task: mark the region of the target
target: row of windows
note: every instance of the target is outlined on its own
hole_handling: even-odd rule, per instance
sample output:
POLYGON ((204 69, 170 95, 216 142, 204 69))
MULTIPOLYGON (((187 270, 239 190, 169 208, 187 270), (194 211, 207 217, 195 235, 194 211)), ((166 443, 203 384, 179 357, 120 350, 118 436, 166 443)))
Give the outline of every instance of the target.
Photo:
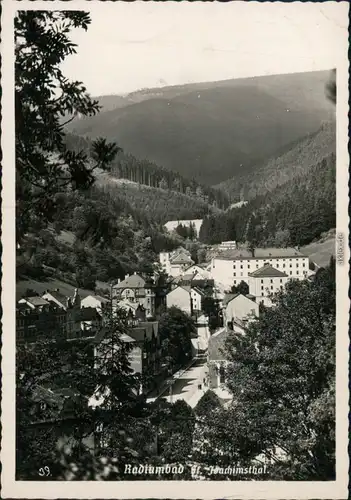
MULTIPOLYGON (((287 259, 285 258, 275 257, 277 258, 263 259, 256 259, 256 263, 259 263, 260 261, 267 262, 273 262, 273 260, 279 259, 279 260, 284 262, 288 260, 289 260, 291 263, 293 259, 291 258, 287 259)), ((302 258, 300 257, 295 257, 294 260, 296 259, 299 260, 302 258)), ((245 261, 241 260, 240 259, 240 263, 242 263, 245 261)), ((252 260, 251 258, 250 261, 252 260)))
MULTIPOLYGON (((277 268, 279 268, 279 263, 277 263, 273 265, 277 268)), ((283 265, 282 263, 282 268, 285 268, 286 266, 285 262, 283 265)), ((233 267, 233 269, 236 269, 236 265, 234 262, 233 267)), ((297 261, 296 263, 296 267, 299 267, 299 263, 297 261)), ((247 268, 250 269, 250 264, 247 264, 247 268)), ((258 269, 259 268, 259 264, 256 264, 256 268, 258 269)), ((305 263, 303 261, 302 266, 303 267, 305 267, 305 263)), ((243 265, 241 263, 240 268, 243 269, 243 265)), ((292 268, 292 264, 289 264, 289 267, 292 268)))
MULTIPOLYGON (((262 292, 263 290, 269 288, 266 286, 265 288, 262 284, 261 289, 262 292)), ((270 288, 272 291, 274 288, 274 287, 272 284, 270 288)), ((283 289, 283 285, 280 285, 280 289, 283 289)))
MULTIPOLYGON (((239 276, 239 274, 237 272, 233 272, 233 275, 234 277, 239 276)), ((305 274, 306 276, 307 272, 305 269, 303 272, 304 276, 305 274)), ((299 270, 296 270, 296 275, 299 275, 299 270)), ((240 277, 241 276, 243 276, 243 272, 240 272, 240 277)), ((294 274, 292 273, 294 272, 290 271, 290 275, 294 274)), ((261 281, 262 283, 262 280, 261 281)))

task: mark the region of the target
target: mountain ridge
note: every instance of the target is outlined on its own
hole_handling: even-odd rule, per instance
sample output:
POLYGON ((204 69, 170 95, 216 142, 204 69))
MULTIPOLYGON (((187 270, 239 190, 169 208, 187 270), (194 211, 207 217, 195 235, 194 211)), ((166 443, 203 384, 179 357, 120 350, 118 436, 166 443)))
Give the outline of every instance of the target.
MULTIPOLYGON (((213 185, 232 177, 243 169, 265 161, 286 145, 313 132, 317 131, 321 123, 331 116, 331 108, 325 96, 325 86, 329 73, 323 71, 300 74, 278 75, 225 81, 221 83, 191 84, 183 90, 176 86, 158 89, 158 97, 147 94, 148 90, 142 91, 148 97, 122 107, 106 110, 89 119, 74 120, 68 128, 71 132, 92 138, 103 136, 118 143, 121 147, 137 157, 145 158, 162 166, 169 170, 186 176, 191 172, 193 177, 207 185, 213 185)), ((120 102, 127 98, 117 96, 120 102)))

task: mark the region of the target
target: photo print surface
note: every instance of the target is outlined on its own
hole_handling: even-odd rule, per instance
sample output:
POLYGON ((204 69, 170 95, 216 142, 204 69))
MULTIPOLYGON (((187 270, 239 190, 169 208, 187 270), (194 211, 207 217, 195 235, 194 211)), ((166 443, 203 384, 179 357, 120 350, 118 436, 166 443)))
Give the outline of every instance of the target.
POLYGON ((4 498, 214 498, 222 495, 229 498, 347 498, 347 400, 348 300, 347 3, 165 2, 21 2, 4 5, 3 116, 3 326, 3 472, 4 498))

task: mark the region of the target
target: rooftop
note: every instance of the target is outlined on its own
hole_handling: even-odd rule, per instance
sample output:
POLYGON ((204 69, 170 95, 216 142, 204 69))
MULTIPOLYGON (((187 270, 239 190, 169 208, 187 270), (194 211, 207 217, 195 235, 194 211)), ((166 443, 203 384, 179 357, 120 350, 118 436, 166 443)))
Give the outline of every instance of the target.
POLYGON ((32 296, 34 297, 26 297, 22 299, 21 298, 20 304, 21 302, 21 301, 25 301, 28 303, 29 303, 35 307, 45 306, 46 305, 50 305, 48 301, 47 301, 41 297, 37 296, 32 296))
POLYGON ((225 306, 233 299, 239 295, 241 294, 237 293, 235 294, 226 294, 223 300, 223 306, 225 306))
POLYGON ((223 298, 223 303, 224 307, 226 305, 233 300, 240 296, 244 297, 244 298, 253 302, 254 302, 253 298, 255 297, 252 295, 246 295, 239 293, 235 293, 237 294, 229 294, 225 295, 224 300, 223 298))
POLYGON ((177 253, 175 256, 171 257, 170 262, 173 263, 193 263, 193 262, 190 256, 183 252, 179 252, 181 253, 177 253))
POLYGON ((250 259, 273 258, 282 258, 303 257, 307 257, 298 250, 293 248, 256 248, 253 253, 249 250, 244 248, 240 249, 232 249, 224 252, 215 258, 221 260, 239 260, 250 259))
POLYGON ((257 278, 260 277, 287 277, 289 276, 285 273, 281 271, 276 269, 270 265, 266 265, 249 274, 249 276, 257 278))
POLYGON ((143 288, 145 285, 145 279, 138 275, 138 274, 134 274, 132 275, 127 277, 122 281, 114 286, 113 288, 117 289, 132 288, 143 288))
POLYGON ((66 307, 67 305, 67 298, 69 298, 57 290, 48 290, 44 295, 47 293, 49 294, 57 300, 62 306, 66 307))
POLYGON ((232 332, 226 329, 224 329, 219 332, 213 335, 209 338, 208 345, 208 352, 210 361, 219 360, 225 360, 225 355, 222 351, 224 348, 226 340, 232 333, 232 332))

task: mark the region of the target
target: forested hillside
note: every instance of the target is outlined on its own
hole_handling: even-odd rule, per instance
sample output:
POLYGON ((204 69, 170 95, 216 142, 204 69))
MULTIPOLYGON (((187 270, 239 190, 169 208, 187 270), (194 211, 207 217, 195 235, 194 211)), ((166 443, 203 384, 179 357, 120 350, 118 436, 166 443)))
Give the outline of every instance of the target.
POLYGON ((275 246, 306 245, 328 230, 335 228, 336 224, 336 161, 335 154, 331 153, 316 164, 310 167, 302 174, 277 187, 270 192, 252 199, 247 205, 227 212, 219 217, 211 216, 205 219, 200 232, 200 237, 203 242, 210 243, 217 243, 224 240, 236 240, 240 242, 249 242, 255 246, 275 246))
POLYGON ((329 76, 329 71, 296 75, 285 75, 199 84, 194 85, 143 90, 125 97, 117 96, 105 96, 100 99, 106 110, 93 117, 76 120, 69 124, 69 131, 94 138, 103 136, 118 143, 122 148, 139 158, 145 158, 185 177, 190 174, 197 180, 208 185, 212 185, 229 178, 249 167, 265 161, 290 143, 315 131, 320 127, 321 121, 328 119, 330 114, 329 105, 324 95, 324 86, 329 76))
POLYGON ((268 161, 261 165, 256 165, 251 168, 237 173, 236 176, 219 184, 217 187, 226 192, 229 197, 235 200, 242 196, 246 200, 262 195, 278 186, 287 182, 304 173, 311 167, 322 160, 331 153, 336 151, 336 124, 334 119, 330 121, 323 123, 318 131, 292 144, 281 154, 272 158, 268 161))
POLYGON ((112 197, 116 196, 130 205, 139 212, 147 214, 150 219, 158 223, 165 223, 170 220, 180 220, 199 219, 211 213, 221 213, 221 210, 209 206, 207 202, 203 200, 202 196, 197 197, 196 194, 189 196, 177 192, 162 188, 154 188, 121 179, 117 179, 103 173, 102 175, 97 177, 96 185, 100 187, 104 192, 109 193, 112 197))
POLYGON ((137 271, 149 273, 153 269, 152 265, 157 259, 157 253, 162 250, 171 250, 180 245, 180 237, 166 235, 161 225, 156 223, 146 212, 141 212, 123 198, 97 187, 92 187, 88 191, 62 194, 58 196, 57 202, 60 209, 60 216, 52 227, 35 228, 25 236, 17 253, 17 280, 27 277, 45 281, 47 277, 54 277, 83 288, 94 289, 96 280, 111 282, 123 277, 127 273, 137 271), (68 231, 74 235, 72 242, 59 237, 61 230, 68 231))
MULTIPOLYGON (((201 212, 203 216, 203 207, 208 204, 212 205, 221 209, 227 208, 229 204, 229 198, 222 190, 206 186, 198 182, 191 176, 191 172, 185 177, 176 172, 170 171, 150 161, 143 159, 139 159, 134 156, 123 151, 119 151, 118 155, 111 163, 109 170, 110 174, 109 179, 104 175, 105 185, 110 178, 113 185, 113 178, 120 179, 125 179, 143 185, 168 191, 170 210, 174 212, 172 208, 172 200, 179 200, 175 203, 175 207, 182 206, 186 210, 188 214, 186 218, 193 218, 201 212), (195 210, 194 214, 189 213, 189 202, 195 210), (192 202, 187 198, 193 197, 192 202), (175 195, 187 195, 185 197, 175 195)), ((89 138, 67 133, 65 139, 68 149, 76 152, 83 151, 90 155, 92 142, 89 138)), ((151 192, 144 190, 146 196, 150 196, 151 192)), ((166 212, 162 219, 169 220, 166 212)), ((164 198, 164 193, 158 192, 158 195, 164 198)), ((168 210, 168 204, 164 208, 165 212, 168 210)))

